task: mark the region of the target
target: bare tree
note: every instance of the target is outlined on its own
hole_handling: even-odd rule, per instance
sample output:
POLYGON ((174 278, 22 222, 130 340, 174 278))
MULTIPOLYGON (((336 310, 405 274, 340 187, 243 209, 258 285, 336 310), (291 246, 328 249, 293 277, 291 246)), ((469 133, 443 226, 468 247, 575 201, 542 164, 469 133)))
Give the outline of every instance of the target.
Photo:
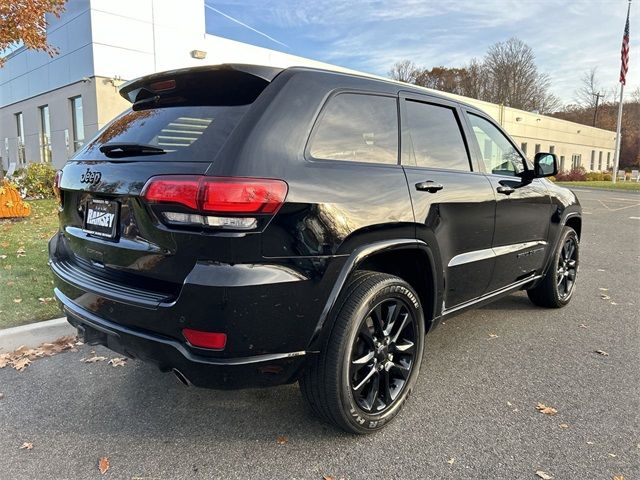
POLYGON ((398 81, 409 83, 415 83, 419 70, 413 62, 409 60, 401 60, 403 61, 396 62, 393 67, 389 70, 388 75, 391 78, 398 81))
POLYGON ((504 42, 498 42, 490 47, 484 59, 484 64, 489 80, 489 87, 485 99, 497 103, 516 108, 526 110, 550 111, 552 105, 557 107, 558 100, 549 93, 550 82, 549 77, 539 72, 535 62, 535 56, 531 48, 522 41, 514 37, 504 42))
POLYGON ((561 101, 550 92, 550 77, 538 71, 532 49, 518 38, 512 38, 504 42, 497 43, 490 47, 483 60, 472 59, 469 64, 461 68, 436 67, 429 69, 416 67, 414 63, 408 60, 397 62, 389 72, 391 78, 427 87, 504 105, 528 111, 537 111, 541 113, 551 113, 561 108, 561 101))
POLYGON ((596 102, 600 103, 604 93, 597 78, 597 67, 593 67, 588 71, 583 74, 580 81, 582 85, 575 91, 575 100, 578 105, 590 108, 595 108, 596 102))

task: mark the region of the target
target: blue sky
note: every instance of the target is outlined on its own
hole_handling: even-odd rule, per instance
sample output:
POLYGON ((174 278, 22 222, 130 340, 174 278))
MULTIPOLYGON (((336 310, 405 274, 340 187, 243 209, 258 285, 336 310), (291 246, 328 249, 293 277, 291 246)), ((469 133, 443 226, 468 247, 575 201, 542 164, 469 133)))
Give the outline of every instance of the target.
MULTIPOLYGON (((599 79, 604 89, 609 89, 617 84, 620 65, 620 50, 627 0, 518 0, 460 0, 455 2, 406 0, 356 0, 350 1, 322 0, 204 0, 222 14, 206 8, 206 25, 209 33, 374 74, 385 75, 396 60, 409 59, 422 66, 460 66, 474 57, 481 57, 493 43, 517 36, 533 48, 539 68, 552 78, 552 91, 566 103, 572 102, 580 77, 591 68, 597 66, 599 79)), ((630 92, 640 84, 640 0, 635 0, 631 15, 631 56, 626 91, 630 92)))

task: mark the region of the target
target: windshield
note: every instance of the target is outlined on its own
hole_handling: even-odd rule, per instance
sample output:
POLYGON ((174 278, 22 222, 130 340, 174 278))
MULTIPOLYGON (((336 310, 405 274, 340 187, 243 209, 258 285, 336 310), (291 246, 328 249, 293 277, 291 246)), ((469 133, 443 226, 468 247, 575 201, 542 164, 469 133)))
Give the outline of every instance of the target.
POLYGON ((128 110, 107 125, 82 149, 74 157, 75 159, 92 160, 109 160, 114 158, 104 153, 109 149, 99 148, 106 144, 136 144, 156 147, 164 151, 163 155, 140 156, 133 152, 131 156, 119 155, 119 157, 133 160, 209 162, 213 160, 251 105, 238 106, 183 106, 154 108, 135 111, 128 110))

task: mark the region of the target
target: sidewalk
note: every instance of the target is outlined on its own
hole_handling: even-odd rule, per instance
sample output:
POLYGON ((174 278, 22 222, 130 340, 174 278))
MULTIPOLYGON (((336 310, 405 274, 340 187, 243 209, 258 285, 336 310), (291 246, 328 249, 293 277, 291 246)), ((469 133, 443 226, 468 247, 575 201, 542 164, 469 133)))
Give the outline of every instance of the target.
POLYGON ((43 343, 50 342, 58 338, 69 335, 76 335, 76 330, 67 322, 66 317, 0 330, 0 353, 5 353, 10 352, 23 345, 33 349, 43 343))

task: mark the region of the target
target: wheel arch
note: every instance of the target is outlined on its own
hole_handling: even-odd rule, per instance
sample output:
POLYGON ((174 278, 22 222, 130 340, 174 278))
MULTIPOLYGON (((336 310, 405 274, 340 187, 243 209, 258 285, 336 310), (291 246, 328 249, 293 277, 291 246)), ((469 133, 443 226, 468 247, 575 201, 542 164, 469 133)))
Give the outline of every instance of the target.
POLYGON ((568 217, 565 222, 565 226, 571 227, 571 228, 575 230, 579 240, 581 239, 582 221, 581 215, 575 214, 568 217))
POLYGON ((350 276, 357 270, 371 270, 398 276, 411 285, 417 291, 425 316, 425 331, 429 330, 436 316, 439 280, 432 251, 426 243, 420 240, 410 239, 400 239, 376 242, 359 247, 351 253, 344 265, 334 285, 314 331, 309 350, 317 350, 330 329, 327 324, 342 292, 347 283, 350 276))

